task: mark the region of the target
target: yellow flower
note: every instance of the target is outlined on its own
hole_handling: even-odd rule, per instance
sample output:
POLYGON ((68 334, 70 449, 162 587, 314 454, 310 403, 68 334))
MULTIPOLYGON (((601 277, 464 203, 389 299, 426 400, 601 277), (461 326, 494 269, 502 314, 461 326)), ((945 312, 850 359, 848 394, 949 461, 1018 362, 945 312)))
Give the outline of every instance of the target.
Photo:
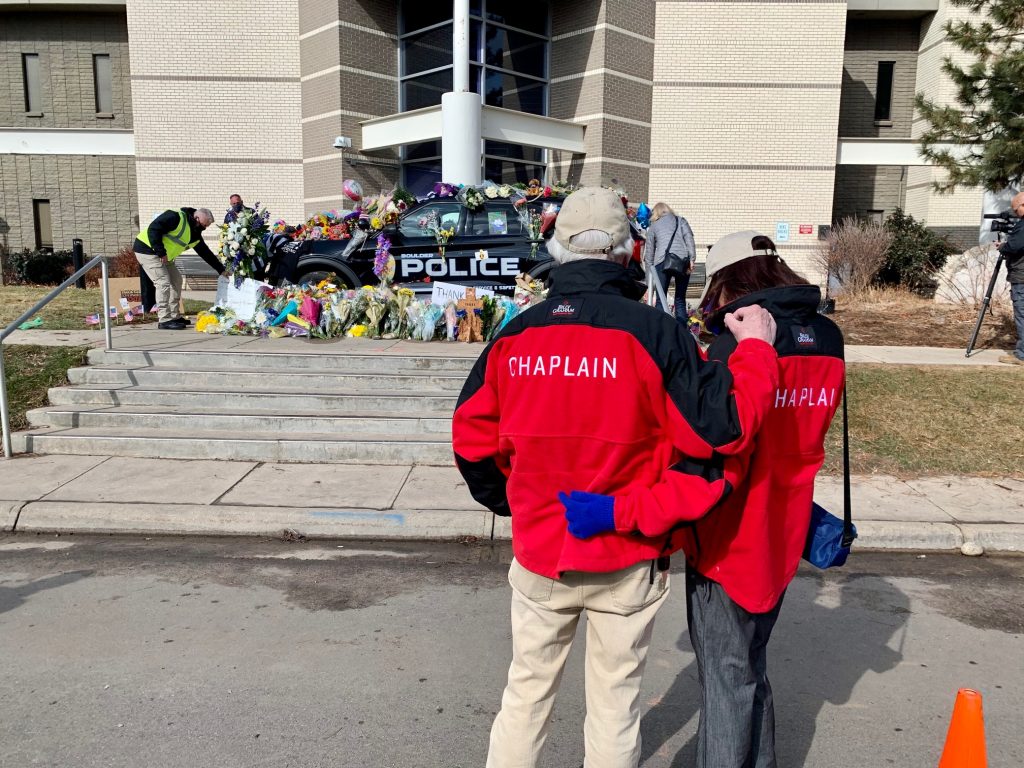
POLYGON ((206 332, 207 328, 212 325, 217 325, 217 318, 212 314, 203 312, 198 316, 195 327, 196 331, 201 333, 206 332))
POLYGON ((367 330, 367 326, 359 324, 361 325, 355 325, 348 331, 347 336, 356 338, 364 336, 367 330))
POLYGON ((398 293, 403 296, 412 297, 414 294, 414 290, 404 287, 399 289, 398 293))
POLYGON ((378 217, 373 217, 370 222, 371 228, 376 229, 380 229, 384 226, 382 220, 378 217))

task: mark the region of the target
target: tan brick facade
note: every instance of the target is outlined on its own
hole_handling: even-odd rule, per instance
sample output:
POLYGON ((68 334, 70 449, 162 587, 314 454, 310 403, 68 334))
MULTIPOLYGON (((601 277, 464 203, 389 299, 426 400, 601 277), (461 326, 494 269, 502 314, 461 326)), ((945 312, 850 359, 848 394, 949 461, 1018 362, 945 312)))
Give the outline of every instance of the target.
POLYGON ((777 222, 790 224, 790 242, 779 247, 793 267, 814 278, 811 255, 817 247, 816 225, 831 223, 846 10, 844 2, 789 2, 735 3, 659 0, 657 10, 650 185, 650 200, 666 202, 691 222, 698 245, 698 258, 704 258, 705 247, 731 231, 752 227, 774 237, 777 222), (815 234, 798 234, 800 224, 815 226, 815 234))
MULTIPOLYGON (((586 125, 585 154, 549 153, 549 180, 621 186, 634 201, 666 201, 691 220, 702 257, 706 246, 728 231, 752 226, 774 236, 778 222, 790 225, 790 239, 781 249, 794 265, 812 277, 811 255, 818 245, 817 228, 843 216, 890 210, 899 204, 934 227, 964 234, 977 227, 979 196, 975 191, 940 197, 930 191, 934 171, 924 166, 836 166, 837 137, 898 140, 921 135, 911 107, 915 90, 946 100, 953 92, 941 69, 942 57, 956 53, 940 31, 947 18, 966 12, 943 1, 940 12, 916 17, 851 16, 842 0, 656 0, 567 0, 552 2, 548 114, 586 125), (878 61, 896 61, 890 126, 873 119, 878 61)), ((209 0, 183 4, 166 0, 127 0, 126 13, 8 13, 0 15, 0 128, 133 128, 135 157, 58 160, 41 156, 0 155, 6 216, 11 233, 25 231, 24 212, 34 194, 76 188, 63 174, 75 168, 96 186, 96 206, 121 205, 119 235, 101 231, 104 247, 124 238, 124 221, 183 204, 211 207, 219 216, 232 192, 267 205, 274 216, 296 222, 313 212, 342 206, 341 181, 355 177, 369 194, 391 188, 400 179, 399 151, 362 152, 360 122, 400 109, 398 11, 396 0, 244 0, 226 11, 209 0), (28 44, 46 48, 48 109, 41 118, 25 116, 20 57, 28 44), (96 118, 91 87, 91 53, 111 52, 115 72, 114 119, 96 118), (138 173, 138 205, 121 203, 125 185, 133 196, 138 173), (353 147, 340 152, 332 147, 336 136, 351 137, 353 147), (33 29, 45 19, 50 28, 36 40, 33 29)), ((80 207, 60 203, 53 216, 80 207)))
MULTIPOLYGON (((102 13, 0 12, 0 127, 33 131, 63 130, 108 131, 122 132, 133 128, 133 107, 130 80, 128 37, 124 10, 115 8, 102 13), (39 55, 41 96, 40 115, 27 115, 22 56, 27 53, 39 55), (112 112, 98 115, 93 60, 95 54, 110 56, 112 112)), ((82 238, 87 254, 112 253, 132 240, 137 226, 137 200, 135 162, 131 156, 20 154, 0 154, 0 245, 16 250, 35 247, 33 200, 49 200, 54 248, 70 249, 72 238, 82 238)))
POLYGON ((295 0, 248 0, 233 4, 228 14, 223 4, 206 1, 183 3, 166 0, 129 0, 127 7, 132 71, 132 87, 136 108, 135 142, 141 219, 145 222, 165 208, 187 205, 209 207, 218 217, 227 208, 229 194, 238 192, 250 203, 261 201, 275 218, 298 220, 302 215, 303 182, 298 14, 295 0))

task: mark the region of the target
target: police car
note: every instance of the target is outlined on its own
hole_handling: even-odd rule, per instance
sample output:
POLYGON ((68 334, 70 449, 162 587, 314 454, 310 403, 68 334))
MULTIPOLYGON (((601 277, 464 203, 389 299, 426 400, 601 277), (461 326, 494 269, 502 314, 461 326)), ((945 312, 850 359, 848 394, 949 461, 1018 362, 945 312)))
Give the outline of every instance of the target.
MULTIPOLYGON (((471 210, 453 198, 427 199, 410 207, 395 224, 385 228, 382 233, 391 240, 391 253, 396 263, 394 283, 400 287, 409 287, 418 294, 431 293, 433 282, 439 281, 487 289, 499 294, 512 295, 517 274, 526 273, 536 279, 545 279, 554 264, 542 240, 532 256, 532 243, 517 210, 509 199, 487 200, 479 210, 471 210), (445 257, 440 256, 437 241, 422 223, 435 214, 443 229, 454 228, 455 233, 445 247, 445 257)), ((377 237, 374 232, 355 248, 351 241, 314 240, 310 251, 299 258, 295 275, 297 285, 331 278, 341 286, 354 287, 379 282, 373 271, 377 237)), ((541 211, 545 203, 561 204, 561 198, 540 198, 525 204, 532 210, 541 211)), ((545 235, 550 236, 553 226, 545 235)))

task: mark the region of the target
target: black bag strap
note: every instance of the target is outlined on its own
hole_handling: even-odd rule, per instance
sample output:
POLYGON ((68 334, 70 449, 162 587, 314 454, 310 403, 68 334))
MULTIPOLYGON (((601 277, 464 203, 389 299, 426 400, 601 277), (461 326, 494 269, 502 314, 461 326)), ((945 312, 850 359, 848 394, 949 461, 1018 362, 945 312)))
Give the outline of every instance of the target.
POLYGON ((843 458, 844 480, 844 509, 842 546, 846 548, 851 546, 855 537, 852 521, 849 443, 848 420, 846 388, 844 384, 842 405, 843 411, 843 458))
POLYGON ((673 234, 670 239, 665 251, 666 259, 671 252, 672 254, 672 246, 674 242, 674 239, 679 229, 679 220, 678 216, 675 216, 675 228, 673 234))

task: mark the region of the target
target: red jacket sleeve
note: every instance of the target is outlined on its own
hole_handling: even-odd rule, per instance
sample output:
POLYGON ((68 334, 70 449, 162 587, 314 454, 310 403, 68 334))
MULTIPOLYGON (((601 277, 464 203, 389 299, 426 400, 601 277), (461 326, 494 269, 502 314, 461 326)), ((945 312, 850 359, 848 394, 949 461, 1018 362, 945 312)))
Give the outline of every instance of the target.
MULTIPOLYGON (((779 379, 776 352, 772 346, 759 340, 747 340, 739 344, 726 365, 721 362, 703 363, 700 381, 713 394, 717 384, 715 377, 731 377, 730 395, 735 409, 733 416, 741 434, 715 446, 696 431, 673 401, 670 386, 665 395, 670 401, 666 411, 668 421, 667 432, 684 458, 666 470, 659 482, 652 487, 636 486, 615 498, 614 513, 616 530, 622 532, 639 531, 649 537, 663 535, 681 522, 699 519, 716 506, 742 481, 757 432, 772 401, 779 379)), ((701 421, 712 415, 702 413, 701 421)))
POLYGON ((499 423, 500 419, 496 375, 497 367, 492 359, 496 356, 493 342, 479 358, 462 389, 453 418, 452 437, 456 463, 474 499, 496 514, 507 516, 511 514, 506 493, 508 465, 499 453, 499 423))

